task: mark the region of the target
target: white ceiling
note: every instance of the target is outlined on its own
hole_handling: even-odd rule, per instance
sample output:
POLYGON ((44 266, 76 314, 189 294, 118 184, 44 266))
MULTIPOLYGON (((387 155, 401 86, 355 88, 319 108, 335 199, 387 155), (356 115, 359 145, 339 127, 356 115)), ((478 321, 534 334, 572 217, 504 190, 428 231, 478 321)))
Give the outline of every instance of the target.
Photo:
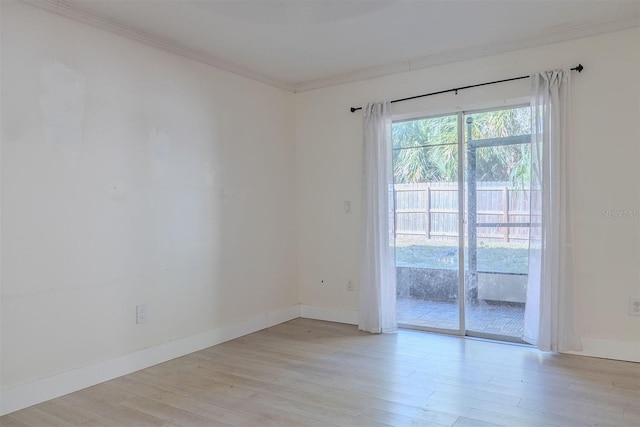
POLYGON ((285 88, 298 91, 374 76, 563 40, 640 25, 640 1, 604 0, 424 0, 420 1, 240 0, 24 0, 58 13, 145 41, 160 47, 285 88))

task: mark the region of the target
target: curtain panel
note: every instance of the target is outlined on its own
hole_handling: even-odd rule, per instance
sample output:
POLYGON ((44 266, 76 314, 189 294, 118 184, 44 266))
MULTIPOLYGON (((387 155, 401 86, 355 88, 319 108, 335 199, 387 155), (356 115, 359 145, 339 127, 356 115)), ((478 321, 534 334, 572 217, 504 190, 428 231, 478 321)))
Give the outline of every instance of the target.
POLYGON ((369 104, 363 108, 363 165, 362 188, 362 247, 361 274, 359 294, 359 329, 373 333, 392 333, 397 331, 396 306, 396 277, 394 244, 392 151, 391 134, 392 122, 389 102, 369 104))
POLYGON ((570 70, 556 70, 533 74, 531 80, 532 137, 531 142, 531 226, 528 281, 524 325, 524 340, 545 351, 582 351, 580 339, 576 329, 575 314, 575 294, 573 272, 572 231, 569 192, 570 150, 568 129, 570 70))

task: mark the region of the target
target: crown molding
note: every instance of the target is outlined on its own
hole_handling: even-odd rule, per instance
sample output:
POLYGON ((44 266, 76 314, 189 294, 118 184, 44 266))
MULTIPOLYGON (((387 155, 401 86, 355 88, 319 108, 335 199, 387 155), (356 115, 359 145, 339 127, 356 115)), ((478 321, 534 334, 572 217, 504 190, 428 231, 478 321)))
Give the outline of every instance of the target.
POLYGON ((301 82, 294 85, 294 89, 296 93, 363 80, 376 78, 384 76, 467 60, 539 46, 547 45, 596 35, 611 32, 620 31, 640 26, 640 15, 636 14, 616 19, 596 21, 585 24, 557 27, 544 34, 520 39, 490 46, 477 46, 448 52, 444 52, 408 61, 364 69, 333 76, 301 82))
POLYGON ((132 28, 78 9, 61 0, 18 0, 24 3, 69 19, 101 29, 157 48, 199 62, 255 80, 294 93, 295 89, 292 84, 256 73, 226 62, 207 54, 164 39, 132 28))
POLYGON ((61 0, 18 0, 24 3, 82 23, 96 27, 127 38, 224 70, 273 86, 292 92, 301 92, 415 70, 528 48, 561 42, 609 32, 619 31, 640 26, 640 15, 636 14, 615 19, 594 21, 578 25, 560 26, 550 29, 546 34, 529 37, 498 44, 478 46, 447 52, 440 53, 407 61, 363 69, 317 79, 295 83, 286 82, 253 72, 223 61, 213 56, 169 41, 78 9, 61 0))

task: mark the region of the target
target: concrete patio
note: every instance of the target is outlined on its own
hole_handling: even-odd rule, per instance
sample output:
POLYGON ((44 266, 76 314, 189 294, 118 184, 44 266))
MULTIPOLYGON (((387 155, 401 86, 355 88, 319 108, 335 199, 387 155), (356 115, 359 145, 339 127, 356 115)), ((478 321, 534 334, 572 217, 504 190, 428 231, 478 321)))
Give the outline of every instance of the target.
MULTIPOLYGON (((523 333, 524 306, 519 304, 492 304, 480 301, 476 304, 470 305, 466 308, 466 330, 489 335, 495 335, 520 339, 523 333)), ((459 330, 458 317, 458 303, 454 302, 398 297, 397 304, 398 322, 400 325, 459 330)))

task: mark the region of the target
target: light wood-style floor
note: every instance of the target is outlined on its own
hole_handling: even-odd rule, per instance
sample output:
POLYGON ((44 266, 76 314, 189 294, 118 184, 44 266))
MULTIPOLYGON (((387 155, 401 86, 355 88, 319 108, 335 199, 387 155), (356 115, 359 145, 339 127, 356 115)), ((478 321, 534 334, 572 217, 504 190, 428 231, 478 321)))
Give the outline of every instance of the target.
POLYGON ((48 426, 261 426, 494 426, 640 426, 640 364, 566 355, 546 354, 525 346, 504 344, 405 330, 393 335, 372 335, 358 332, 354 326, 304 319, 297 319, 286 323, 143 370, 0 418, 1 427, 48 426))

